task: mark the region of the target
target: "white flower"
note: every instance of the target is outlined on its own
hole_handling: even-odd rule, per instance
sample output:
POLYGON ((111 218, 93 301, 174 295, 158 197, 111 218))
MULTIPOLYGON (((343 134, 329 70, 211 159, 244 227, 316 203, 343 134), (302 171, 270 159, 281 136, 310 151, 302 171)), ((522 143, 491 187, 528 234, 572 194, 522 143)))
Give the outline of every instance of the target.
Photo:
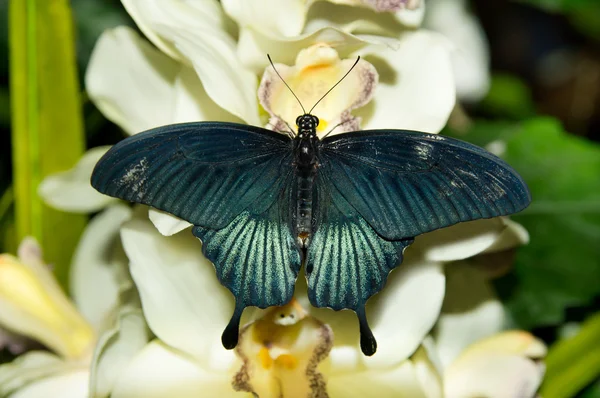
MULTIPOLYGON (((268 123, 258 104, 258 92, 268 111, 289 121, 296 106, 288 96, 288 106, 277 110, 273 95, 284 101, 284 91, 259 90, 259 75, 269 76, 266 52, 272 57, 300 88, 308 82, 306 69, 325 61, 331 73, 310 75, 322 94, 335 83, 343 69, 360 54, 364 59, 356 70, 372 77, 375 70, 379 77, 376 91, 370 90, 360 76, 351 76, 314 110, 331 128, 340 121, 362 128, 399 128, 437 133, 444 126, 456 100, 448 42, 441 36, 430 32, 406 30, 406 25, 418 26, 424 7, 415 3, 392 14, 322 2, 285 1, 260 1, 261 7, 241 0, 217 1, 189 2, 181 0, 123 0, 126 9, 159 51, 126 27, 105 32, 95 48, 86 77, 87 92, 102 112, 130 134, 168 123, 205 120, 232 121, 264 125, 268 123), (238 43, 230 32, 239 31, 238 43)), ((92 389, 100 396, 125 397, 233 395, 232 376, 240 371, 241 360, 221 346, 219 337, 233 309, 232 297, 218 282, 212 265, 201 256, 200 243, 187 232, 176 234, 190 224, 151 209, 150 218, 162 235, 144 218, 131 219, 121 234, 148 324, 158 338, 138 351, 141 338, 132 339, 126 321, 113 330, 96 351, 92 389), (129 354, 118 361, 126 370, 99 375, 100 370, 112 368, 112 356, 123 350, 129 354)), ((421 388, 411 356, 437 320, 444 295, 445 277, 442 269, 444 262, 468 258, 497 244, 508 227, 502 218, 462 224, 437 234, 442 238, 419 237, 399 270, 391 274, 385 290, 369 302, 370 323, 378 342, 378 354, 368 359, 358 350, 358 332, 353 314, 308 307, 301 276, 296 299, 307 312, 308 326, 327 325, 333 330, 334 344, 319 369, 326 377, 330 396, 363 396, 375 390, 386 396, 420 394, 421 388)), ((88 187, 93 161, 82 161, 79 168, 46 181, 39 190, 46 200, 59 208, 86 211, 98 210, 107 201, 88 187), (76 189, 92 196, 89 208, 75 207, 74 198, 62 189, 76 189)), ((268 313, 246 311, 245 322, 268 319, 268 313)), ((268 384, 285 379, 283 372, 269 373, 263 381, 268 384)), ((310 350, 297 351, 287 346, 299 362, 310 350)), ((246 347, 251 353, 254 348, 269 363, 259 344, 246 347)), ((298 94, 310 103, 313 97, 300 89, 298 94)), ((371 1, 349 1, 362 6, 379 3, 371 1)), ((269 351, 269 356, 275 363, 281 355, 269 351)))
POLYGON ((427 0, 427 9, 423 23, 424 27, 441 33, 453 43, 452 59, 457 95, 460 100, 467 102, 475 102, 480 100, 487 94, 490 84, 490 57, 487 39, 480 24, 468 9, 468 3, 464 0, 427 0))
MULTIPOLYGON (((116 304, 120 278, 114 271, 114 266, 118 259, 108 259, 103 256, 114 246, 115 235, 122 221, 129 217, 130 209, 121 205, 113 207, 92 221, 76 252, 72 268, 71 281, 74 303, 69 300, 58 285, 47 265, 43 262, 41 249, 32 238, 25 239, 20 245, 18 258, 6 254, 0 255, 0 325, 14 333, 39 341, 52 351, 32 351, 20 356, 11 363, 0 366, 0 395, 24 398, 46 396, 77 397, 87 397, 91 362, 99 331, 116 304), (98 230, 104 231, 102 243, 97 241, 98 230)), ((141 312, 138 308, 138 313, 141 320, 141 312)))
MULTIPOLYGON (((420 344, 436 322, 443 301, 445 280, 443 270, 445 261, 462 260, 458 247, 465 247, 465 257, 506 248, 522 239, 520 227, 502 219, 478 221, 466 228, 454 227, 447 237, 440 236, 440 246, 428 244, 407 252, 405 263, 391 275, 386 288, 367 304, 372 326, 379 345, 377 354, 367 358, 360 352, 358 330, 353 314, 309 307, 304 278, 299 278, 295 301, 286 308, 263 311, 247 309, 242 323, 259 322, 262 333, 268 335, 270 343, 265 346, 252 329, 243 328, 237 350, 240 356, 221 347, 220 336, 228 321, 234 305, 231 294, 218 283, 212 264, 200 255, 201 243, 190 234, 183 233, 168 237, 161 235, 143 215, 126 223, 122 231, 123 243, 130 261, 131 274, 139 290, 145 317, 157 338, 142 349, 115 379, 111 397, 160 397, 169 392, 183 398, 196 396, 201 391, 207 394, 236 396, 233 387, 244 387, 278 396, 274 383, 284 389, 305 387, 311 379, 304 376, 317 347, 331 348, 329 354, 316 369, 327 381, 327 391, 330 397, 360 397, 366 394, 424 396, 423 388, 417 371, 428 357, 418 356, 420 344), (255 370, 244 377, 241 358, 245 358, 248 367, 255 370), (235 374, 247 383, 232 383, 235 374), (322 332, 331 327, 332 335, 322 332), (301 319, 307 319, 306 324, 298 325, 301 319), (333 346, 327 342, 333 336, 333 346)), ((110 361, 101 354, 96 358, 109 366, 110 361)), ((445 266, 451 269, 457 264, 451 263, 445 266)))
POLYGON ((433 332, 433 337, 425 340, 421 351, 414 355, 412 360, 421 362, 421 378, 424 391, 431 397, 445 396, 455 398, 464 398, 482 396, 493 398, 516 397, 534 397, 541 383, 545 368, 542 361, 546 354, 547 349, 541 341, 525 331, 502 331, 506 323, 502 305, 496 298, 484 272, 472 263, 464 261, 447 267, 447 291, 441 315, 433 332))

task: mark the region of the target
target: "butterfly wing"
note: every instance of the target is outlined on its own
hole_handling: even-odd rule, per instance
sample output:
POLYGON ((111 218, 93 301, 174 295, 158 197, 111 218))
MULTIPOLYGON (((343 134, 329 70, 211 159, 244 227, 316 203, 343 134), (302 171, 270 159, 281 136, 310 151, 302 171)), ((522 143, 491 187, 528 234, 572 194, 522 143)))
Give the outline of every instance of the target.
POLYGON ((417 235, 461 222, 516 213, 527 207, 531 200, 528 188, 519 175, 507 164, 499 158, 477 146, 451 138, 418 132, 394 130, 357 131, 324 139, 320 152, 320 173, 324 175, 339 195, 344 198, 385 239, 396 240, 417 235))
POLYGON ((359 319, 362 351, 371 356, 376 350, 376 342, 368 326, 364 309, 367 299, 382 289, 391 270, 402 262, 402 251, 411 243, 414 236, 460 222, 515 213, 526 207, 530 201, 528 189, 517 173, 500 159, 476 146, 449 138, 417 132, 384 130, 349 133, 324 139, 321 144, 317 177, 317 223, 307 254, 306 270, 311 303, 316 306, 355 310, 359 319))
POLYGON ((236 302, 235 311, 222 339, 226 348, 233 348, 237 343, 240 317, 245 306, 265 307, 285 304, 291 299, 295 282, 301 263, 300 253, 291 234, 290 217, 290 199, 293 173, 291 143, 288 137, 260 128, 237 124, 208 122, 179 124, 161 127, 127 138, 110 149, 97 165, 92 176, 92 185, 102 193, 134 202, 146 204, 171 213, 194 224, 193 233, 203 241, 203 253, 214 263, 219 281, 234 294, 236 302))
POLYGON ((290 169, 291 161, 290 139, 283 135, 261 128, 230 123, 201 122, 170 125, 153 129, 128 138, 113 146, 96 165, 91 181, 93 187, 105 194, 133 202, 146 204, 173 214, 195 225, 216 229, 224 228, 238 215, 262 196, 263 201, 273 201, 281 189, 285 174, 290 169))
MULTIPOLYGON (((198 227, 193 227, 193 233, 203 241, 203 254, 214 263, 219 281, 234 294, 236 301, 236 308, 229 324, 223 333, 222 340, 224 346, 229 349, 234 348, 238 340, 239 323, 243 309, 247 306, 256 306, 262 308, 273 306, 281 306, 289 302, 293 295, 295 282, 301 265, 301 257, 300 252, 291 233, 290 220, 290 206, 292 173, 288 173, 284 189, 276 200, 259 212, 245 210, 223 229, 215 230, 198 227)), ((258 203, 263 203, 259 197, 258 203)))
POLYGON ((307 251, 306 270, 309 300, 315 307, 329 307, 335 310, 351 309, 356 312, 360 323, 361 341, 361 348, 366 355, 373 355, 376 349, 376 342, 368 326, 364 308, 368 298, 382 289, 390 271, 402 262, 404 249, 413 241, 411 238, 393 241, 383 239, 365 220, 330 184, 331 183, 318 172, 316 180, 318 198, 316 210, 317 218, 316 227, 307 251))

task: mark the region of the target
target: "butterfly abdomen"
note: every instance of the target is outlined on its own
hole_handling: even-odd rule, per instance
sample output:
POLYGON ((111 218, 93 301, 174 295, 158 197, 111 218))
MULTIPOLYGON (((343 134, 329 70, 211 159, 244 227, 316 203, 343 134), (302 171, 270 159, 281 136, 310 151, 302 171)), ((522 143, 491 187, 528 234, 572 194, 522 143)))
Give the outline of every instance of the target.
POLYGON ((297 242, 300 247, 304 248, 308 247, 311 235, 313 199, 314 181, 316 173, 316 165, 312 165, 309 167, 298 167, 297 172, 296 215, 296 230, 297 242))

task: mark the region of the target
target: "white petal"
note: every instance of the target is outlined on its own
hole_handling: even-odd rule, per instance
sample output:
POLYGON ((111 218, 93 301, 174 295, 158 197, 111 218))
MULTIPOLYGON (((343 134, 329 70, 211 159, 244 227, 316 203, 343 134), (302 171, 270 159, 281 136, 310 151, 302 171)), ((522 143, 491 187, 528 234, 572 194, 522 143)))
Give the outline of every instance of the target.
POLYGON ((327 388, 330 398, 360 398, 367 397, 390 398, 402 397, 421 398, 429 398, 422 389, 413 365, 410 361, 404 361, 390 369, 380 370, 382 369, 365 370, 358 372, 352 372, 329 377, 327 388))
POLYGON ((418 236, 410 250, 420 251, 426 259, 433 261, 455 261, 471 257, 482 252, 492 246, 498 239, 506 227, 503 221, 499 218, 493 218, 461 223, 418 236))
POLYGON ((217 1, 196 2, 192 2, 149 0, 145 1, 123 0, 125 7, 148 37, 164 50, 172 54, 178 53, 193 65, 207 93, 217 105, 250 124, 260 124, 256 96, 257 80, 255 75, 245 69, 237 57, 235 41, 231 38, 225 29, 225 19, 217 1))
POLYGON ((429 335, 423 342, 423 343, 411 357, 411 362, 413 363, 417 378, 420 382, 423 390, 428 398, 441 398, 443 395, 443 384, 441 372, 434 360, 430 359, 433 350, 435 350, 433 341, 429 335), (426 345, 432 347, 427 349, 426 345))
POLYGON ((233 353, 224 349, 220 343, 220 336, 228 322, 234 306, 232 295, 219 284, 212 264, 202 255, 200 242, 189 232, 167 237, 162 236, 149 221, 134 219, 125 224, 122 230, 122 237, 125 250, 130 260, 130 269, 141 296, 144 313, 153 332, 166 343, 196 357, 201 363, 229 367, 233 358, 233 353), (224 363, 220 362, 222 358, 229 358, 224 363))
POLYGON ((192 224, 175 216, 160 210, 151 208, 149 210, 149 218, 161 234, 166 236, 170 236, 175 234, 193 225, 192 224))
POLYGON ((174 58, 179 59, 183 57, 180 52, 176 49, 173 43, 161 36, 156 30, 156 23, 159 22, 170 26, 181 27, 192 30, 199 26, 210 26, 220 29, 225 29, 225 19, 217 1, 211 0, 202 1, 162 0, 121 0, 125 8, 142 32, 161 50, 174 58))
POLYGON ((405 263, 400 266, 398 270, 392 273, 383 291, 372 299, 367 308, 367 314, 371 308, 370 322, 378 344, 378 352, 372 357, 366 359, 373 366, 384 366, 393 363, 397 363, 412 354, 433 326, 440 312, 445 290, 445 278, 441 265, 434 262, 418 262, 407 256, 405 263))
POLYGON ((395 13, 396 19, 404 25, 408 27, 414 28, 418 28, 422 23, 424 19, 426 12, 426 7, 425 0, 421 0, 415 9, 410 9, 406 8, 395 13))
POLYGON ((486 95, 490 84, 490 60, 488 44, 483 30, 476 19, 467 9, 467 3, 463 0, 428 0, 426 17, 424 23, 424 27, 440 32, 454 44, 455 49, 452 54, 452 60, 458 98, 465 101, 478 101, 486 95))
POLYGON ((232 379, 232 373, 222 372, 210 372, 202 368, 196 363, 164 345, 157 340, 147 345, 134 359, 118 380, 111 398, 154 398, 175 397, 179 398, 216 397, 229 397, 234 398, 244 396, 234 391, 231 385, 232 379))
POLYGON ((182 29, 162 27, 161 32, 172 40, 178 49, 189 58, 207 93, 216 104, 249 124, 257 125, 261 123, 258 114, 258 105, 256 97, 257 83, 256 76, 245 68, 238 59, 235 50, 235 45, 231 38, 224 33, 208 28, 198 29, 193 32, 186 31, 182 29))
POLYGON ((105 32, 100 36, 91 56, 85 79, 86 88, 90 97, 106 117, 116 123, 128 133, 133 134, 155 127, 172 123, 174 100, 174 91, 173 86, 180 69, 180 65, 154 48, 131 28, 119 27, 105 32))
POLYGON ((280 37, 271 37, 249 28, 241 29, 238 45, 238 56, 246 67, 261 74, 269 63, 265 54, 269 53, 274 62, 290 65, 294 65, 297 54, 302 50, 316 44, 325 44, 335 49, 339 54, 341 58, 345 58, 351 53, 371 44, 379 49, 395 44, 395 40, 382 38, 370 40, 366 37, 361 37, 347 33, 339 29, 330 27, 323 27, 313 32, 290 38, 280 37))
POLYGON ((338 5, 331 2, 317 2, 311 6, 304 32, 313 32, 326 26, 338 28, 348 33, 359 34, 368 34, 392 37, 397 37, 408 27, 418 27, 424 16, 424 6, 422 1, 420 6, 414 9, 403 9, 396 12, 378 12, 371 8, 359 7, 352 7, 341 4, 348 1, 343 1, 338 5))
POLYGON ((175 103, 174 108, 173 123, 200 121, 212 121, 241 122, 241 120, 217 105, 211 99, 206 92, 196 72, 190 66, 182 66, 181 70, 175 82, 175 103))
MULTIPOLYGON (((335 312, 328 309, 309 308, 311 315, 330 326, 334 333, 334 346, 330 354, 332 372, 347 372, 366 367, 379 369, 398 364, 409 357, 416 349, 433 326, 439 314, 444 294, 445 279, 440 263, 418 263, 408 257, 398 270, 392 272, 384 289, 367 303, 366 309, 370 324, 378 344, 377 351, 372 357, 366 357, 360 352, 358 326, 355 314, 350 311, 335 312)), ((299 302, 304 305, 304 277, 296 288, 296 296, 299 302)))
POLYGON ((502 217, 501 219, 505 227, 494 243, 483 252, 488 253, 498 252, 518 247, 529 243, 529 232, 521 225, 513 221, 507 217, 502 217))
POLYGON ((513 397, 528 398, 534 396, 542 380, 542 374, 534 361, 517 355, 499 354, 491 354, 484 356, 480 356, 457 367, 451 366, 444 377, 444 388, 446 396, 456 398, 484 397, 489 398, 504 398, 513 397))
MULTIPOLYGON (((12 362, 4 364, 0 366, 0 396, 5 397, 16 391, 33 384, 38 380, 49 379, 74 371, 79 365, 73 364, 63 360, 55 355, 45 351, 32 351, 18 357, 12 362)), ((53 396, 51 395, 40 395, 43 396, 53 396)))
POLYGON ((71 294, 81 314, 98 330, 108 313, 118 303, 119 277, 124 271, 125 263, 119 263, 115 256, 115 250, 118 246, 120 225, 131 217, 131 208, 121 204, 115 204, 96 216, 88 225, 82 236, 74 255, 70 270, 71 294))
POLYGON ((98 192, 91 186, 90 181, 93 169, 97 162, 108 150, 109 146, 102 146, 87 151, 74 167, 70 170, 50 175, 44 179, 38 188, 38 193, 47 204, 57 209, 69 212, 79 212, 86 213, 98 211, 110 204, 115 202, 116 199, 98 192))
POLYGON ((295 36, 300 34, 304 25, 307 9, 310 2, 306 0, 257 0, 250 2, 243 0, 223 0, 222 3, 225 12, 239 24, 242 28, 250 27, 264 34, 276 37, 280 36, 287 37, 295 36))
POLYGON ((10 396, 12 398, 36 398, 49 397, 72 398, 89 398, 88 392, 89 372, 86 370, 80 370, 49 378, 44 379, 30 385, 18 391, 10 396))
POLYGON ((126 306, 119 312, 116 325, 101 336, 97 345, 92 366, 92 377, 90 385, 92 397, 101 398, 109 397, 114 388, 116 381, 134 358, 144 347, 149 340, 149 331, 139 304, 126 306))
POLYGON ((464 263, 449 264, 446 268, 446 294, 440 317, 436 326, 434 337, 436 342, 438 354, 444 367, 448 366, 463 350, 473 343, 501 331, 504 324, 505 316, 503 306, 497 299, 485 275, 477 268, 464 263))
POLYGON ((375 52, 365 58, 375 66, 380 76, 380 80, 375 98, 366 106, 354 113, 358 116, 363 116, 363 129, 393 128, 415 130, 437 134, 444 126, 455 104, 455 89, 448 42, 441 36, 434 32, 421 31, 403 33, 400 37, 400 44, 397 50, 388 49, 375 52))

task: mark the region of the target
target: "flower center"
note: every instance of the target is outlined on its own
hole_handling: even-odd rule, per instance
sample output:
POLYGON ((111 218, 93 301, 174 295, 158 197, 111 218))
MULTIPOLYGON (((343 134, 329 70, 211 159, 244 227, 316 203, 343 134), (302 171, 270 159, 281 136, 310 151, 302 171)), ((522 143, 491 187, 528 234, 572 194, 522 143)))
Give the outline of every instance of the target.
POLYGON ((351 116, 350 111, 367 103, 371 98, 378 79, 377 73, 372 65, 361 59, 353 70, 330 92, 322 100, 318 102, 354 65, 356 58, 340 59, 336 50, 324 44, 317 44, 301 51, 298 55, 294 67, 280 64, 274 66, 304 106, 304 110, 279 77, 271 67, 267 68, 261 82, 258 93, 260 101, 264 108, 271 116, 270 124, 274 130, 285 130, 286 123, 293 126, 297 116, 309 111, 313 105, 318 104, 311 113, 318 117, 320 121, 317 131, 321 137, 335 127, 333 134, 358 129, 358 120, 351 116))
POLYGON ((311 318, 295 299, 285 306, 270 309, 264 317, 246 326, 242 330, 236 352, 243 362, 243 366, 236 375, 233 385, 236 390, 252 392, 263 398, 284 396, 289 397, 323 396, 325 395, 310 395, 315 393, 326 394, 324 378, 316 369, 318 364, 327 356, 332 345, 332 333, 329 327, 312 317, 311 318))

